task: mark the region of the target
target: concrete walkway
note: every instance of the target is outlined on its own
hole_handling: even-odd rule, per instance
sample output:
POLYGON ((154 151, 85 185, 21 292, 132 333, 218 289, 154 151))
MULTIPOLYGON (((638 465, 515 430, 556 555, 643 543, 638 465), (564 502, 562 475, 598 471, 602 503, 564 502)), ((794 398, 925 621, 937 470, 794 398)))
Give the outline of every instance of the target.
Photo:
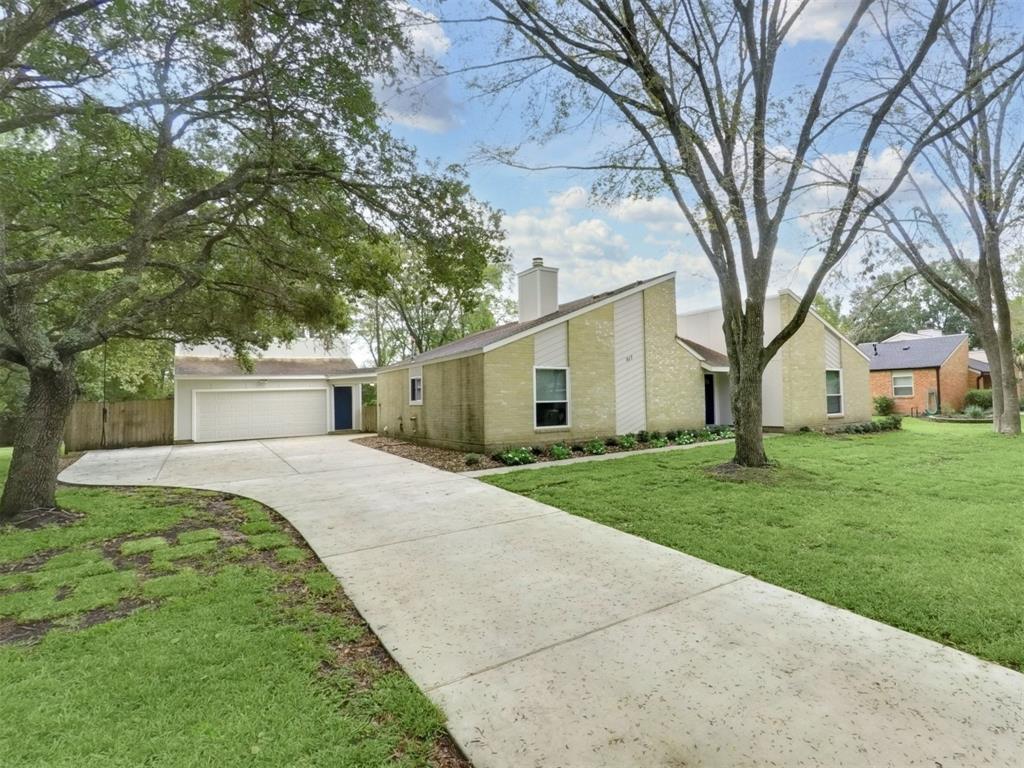
POLYGON ((1024 676, 929 641, 481 483, 354 444, 345 436, 91 452, 63 473, 62 481, 87 484, 187 486, 231 492, 257 499, 277 509, 305 536, 395 658, 448 716, 450 730, 477 768, 607 768, 707 766, 878 766, 942 768, 1021 765, 1024 758, 1024 676))

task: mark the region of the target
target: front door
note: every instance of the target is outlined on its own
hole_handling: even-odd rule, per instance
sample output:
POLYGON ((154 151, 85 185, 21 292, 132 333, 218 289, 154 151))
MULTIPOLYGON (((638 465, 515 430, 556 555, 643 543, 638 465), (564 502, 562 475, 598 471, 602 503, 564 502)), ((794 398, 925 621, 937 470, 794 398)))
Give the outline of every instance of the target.
POLYGON ((704 374, 704 381, 705 403, 705 423, 710 425, 715 423, 714 376, 711 374, 704 374))
POLYGON ((334 386, 334 426, 335 430, 346 430, 353 429, 353 386, 334 386))

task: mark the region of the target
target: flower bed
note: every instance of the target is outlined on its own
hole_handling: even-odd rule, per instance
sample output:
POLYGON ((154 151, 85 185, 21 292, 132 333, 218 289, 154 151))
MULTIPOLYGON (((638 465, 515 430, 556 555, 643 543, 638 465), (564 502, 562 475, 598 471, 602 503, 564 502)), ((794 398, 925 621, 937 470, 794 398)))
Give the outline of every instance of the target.
POLYGON ((356 438, 354 442, 430 465, 447 471, 458 472, 563 460, 580 457, 627 452, 636 452, 673 445, 687 445, 702 442, 730 439, 735 437, 731 427, 712 426, 699 430, 671 430, 667 432, 645 431, 619 436, 568 443, 513 447, 489 456, 415 444, 390 437, 377 437, 356 438))

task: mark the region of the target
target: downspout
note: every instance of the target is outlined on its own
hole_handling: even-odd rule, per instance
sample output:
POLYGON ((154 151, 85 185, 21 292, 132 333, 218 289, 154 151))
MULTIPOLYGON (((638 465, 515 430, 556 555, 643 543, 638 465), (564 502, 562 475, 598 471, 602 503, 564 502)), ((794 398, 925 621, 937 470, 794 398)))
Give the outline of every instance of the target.
POLYGON ((937 411, 940 416, 942 413, 941 378, 941 366, 937 366, 935 369, 936 375, 937 403, 937 411))

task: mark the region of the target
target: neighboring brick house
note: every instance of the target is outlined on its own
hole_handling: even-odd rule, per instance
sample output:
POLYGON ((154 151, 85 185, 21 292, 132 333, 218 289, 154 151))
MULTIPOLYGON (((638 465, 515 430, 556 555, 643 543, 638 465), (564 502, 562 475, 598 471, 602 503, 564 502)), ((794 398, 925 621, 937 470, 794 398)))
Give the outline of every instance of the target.
POLYGON ((967 334, 941 335, 901 334, 892 340, 860 344, 860 349, 870 358, 870 385, 872 397, 883 395, 894 398, 897 414, 912 415, 962 410, 970 381, 968 371, 969 342, 967 334))

